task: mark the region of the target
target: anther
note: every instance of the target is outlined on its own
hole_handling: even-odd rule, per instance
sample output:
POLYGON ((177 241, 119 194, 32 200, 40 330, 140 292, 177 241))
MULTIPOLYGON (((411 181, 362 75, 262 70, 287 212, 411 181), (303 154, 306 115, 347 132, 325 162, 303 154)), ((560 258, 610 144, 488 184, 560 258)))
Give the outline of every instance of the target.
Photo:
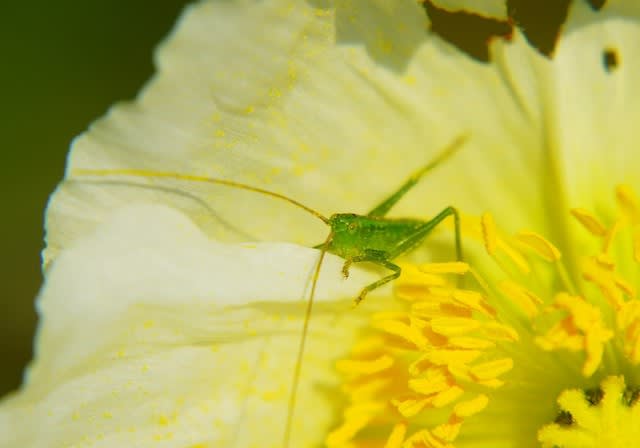
POLYGON ((485 247, 488 254, 494 256, 497 245, 497 234, 495 222, 491 214, 486 212, 482 215, 481 220, 482 233, 485 247))
POLYGON ((579 208, 575 208, 570 211, 573 216, 583 225, 583 227, 595 236, 604 236, 606 232, 605 226, 592 214, 586 210, 579 208))
POLYGON ((638 206, 638 200, 632 188, 627 185, 620 185, 616 187, 616 197, 620 206, 625 214, 630 218, 632 223, 637 224, 640 213, 640 210, 638 206))
POLYGON ((561 252, 550 242, 540 235, 536 233, 528 231, 520 232, 516 237, 518 241, 535 252, 537 254, 544 259, 550 262, 555 262, 561 260, 561 252))

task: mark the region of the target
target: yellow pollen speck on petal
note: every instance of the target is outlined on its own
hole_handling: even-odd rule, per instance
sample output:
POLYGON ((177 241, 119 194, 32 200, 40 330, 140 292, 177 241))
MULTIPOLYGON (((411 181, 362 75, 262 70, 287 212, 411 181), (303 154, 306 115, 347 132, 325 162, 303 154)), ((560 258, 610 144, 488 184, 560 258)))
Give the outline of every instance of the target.
POLYGON ((497 234, 495 222, 491 214, 489 213, 483 213, 481 217, 481 222, 482 234, 486 251, 490 255, 494 255, 496 250, 497 244, 497 234))
POLYGON ((537 233, 527 231, 525 232, 521 232, 515 237, 518 241, 535 252, 537 254, 544 259, 551 262, 559 261, 561 257, 561 253, 553 244, 537 233))
POLYGON ((420 266, 420 270, 425 273, 430 274, 464 274, 468 272, 470 268, 468 264, 463 262, 446 262, 442 263, 431 263, 425 264, 420 266))
POLYGON ((594 235, 597 236, 604 236, 606 232, 606 228, 596 217, 586 210, 578 208, 575 208, 570 211, 573 216, 582 224, 584 228, 594 235))
POLYGON ((407 424, 403 422, 404 423, 399 423, 394 426, 383 448, 401 448, 404 440, 406 436, 407 428, 407 424))
POLYGON ((468 417, 478 413, 482 411, 488 404, 489 400, 487 396, 483 394, 481 394, 476 397, 470 400, 465 401, 457 404, 454 408, 454 414, 460 417, 468 417))

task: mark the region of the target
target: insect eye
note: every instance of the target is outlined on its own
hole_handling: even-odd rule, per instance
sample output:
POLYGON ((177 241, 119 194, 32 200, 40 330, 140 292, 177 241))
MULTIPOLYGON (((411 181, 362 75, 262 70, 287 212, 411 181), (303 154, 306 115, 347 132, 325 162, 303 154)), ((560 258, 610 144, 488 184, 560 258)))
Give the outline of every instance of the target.
POLYGON ((357 226, 356 223, 353 222, 348 224, 348 228, 351 232, 352 231, 356 230, 357 226))

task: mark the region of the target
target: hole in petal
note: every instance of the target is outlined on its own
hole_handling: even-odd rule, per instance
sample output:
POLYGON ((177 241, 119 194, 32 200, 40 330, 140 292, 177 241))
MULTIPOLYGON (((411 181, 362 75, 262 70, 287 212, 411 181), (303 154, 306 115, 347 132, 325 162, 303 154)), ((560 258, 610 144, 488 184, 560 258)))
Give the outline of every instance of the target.
POLYGON ((602 62, 606 72, 610 73, 617 69, 619 65, 619 56, 617 50, 613 48, 604 48, 602 55, 602 62))
POLYGON ((509 0, 507 3, 509 16, 515 21, 533 47, 537 49, 544 55, 551 56, 555 47, 561 26, 566 21, 570 0, 543 0, 534 2, 526 0, 509 0))
POLYGON ((472 14, 463 11, 457 12, 450 12, 438 8, 426 1, 424 7, 431 21, 431 30, 472 57, 483 62, 489 62, 488 46, 491 39, 497 37, 509 38, 513 30, 509 23, 472 14))

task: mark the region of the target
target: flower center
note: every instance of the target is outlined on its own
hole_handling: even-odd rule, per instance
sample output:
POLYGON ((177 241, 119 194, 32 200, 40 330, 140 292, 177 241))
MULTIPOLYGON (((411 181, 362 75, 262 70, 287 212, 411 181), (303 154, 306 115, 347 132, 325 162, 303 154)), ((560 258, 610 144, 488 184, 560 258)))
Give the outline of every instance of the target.
MULTIPOLYGON (((582 254, 575 262, 581 277, 573 279, 566 269, 560 251, 542 235, 527 231, 504 237, 490 215, 464 221, 465 246, 474 262, 403 265, 402 277, 395 283, 395 293, 400 308, 375 315, 348 357, 335 365, 344 379, 343 391, 348 401, 341 424, 326 437, 326 446, 443 447, 462 447, 480 437, 489 444, 510 441, 518 446, 586 446, 603 446, 609 435, 599 430, 611 418, 637 418, 635 385, 640 383, 635 367, 640 361, 640 306, 633 284, 640 255, 640 209, 631 189, 622 186, 615 190, 620 212, 609 226, 584 209, 572 209, 571 214, 584 230, 577 229, 576 239, 587 241, 577 246, 582 254), (598 427, 589 433, 593 444, 581 444, 579 435, 590 423, 598 427), (465 287, 458 287, 453 276, 463 276, 465 287)), ((635 433, 630 419, 619 426, 623 438, 635 433)))
POLYGON ((574 389, 566 390, 559 396, 558 403, 562 409, 554 423, 545 426, 538 432, 538 438, 543 447, 588 448, 610 447, 615 448, 624 448, 636 445, 640 434, 640 406, 638 402, 640 391, 636 388, 631 388, 625 385, 625 379, 621 376, 611 376, 603 380, 600 388, 585 391, 574 389))

